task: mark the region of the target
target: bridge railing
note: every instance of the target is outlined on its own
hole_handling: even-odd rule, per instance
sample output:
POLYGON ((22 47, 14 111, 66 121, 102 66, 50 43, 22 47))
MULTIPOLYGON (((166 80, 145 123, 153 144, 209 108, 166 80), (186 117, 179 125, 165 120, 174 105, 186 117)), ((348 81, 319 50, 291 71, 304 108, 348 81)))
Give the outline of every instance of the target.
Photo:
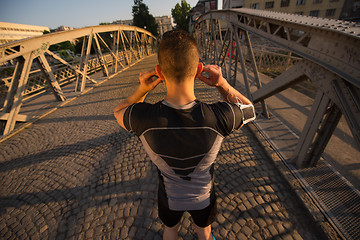
POLYGON ((154 53, 157 41, 153 35, 149 32, 138 27, 122 25, 102 25, 77 29, 69 31, 47 34, 40 37, 31 38, 6 44, 0 46, 0 65, 6 66, 12 63, 11 66, 6 67, 9 76, 3 76, 0 80, 0 118, 1 122, 0 127, 0 134, 6 135, 14 129, 16 121, 27 121, 27 116, 19 114, 23 99, 25 97, 48 88, 50 88, 58 102, 67 100, 62 91, 62 85, 72 82, 75 82, 74 92, 84 92, 87 83, 97 83, 97 81, 91 77, 92 73, 99 71, 103 72, 104 77, 110 78, 116 74, 122 69, 136 61, 144 57, 154 53), (67 41, 74 42, 82 42, 81 52, 80 56, 71 56, 66 58, 57 52, 48 50, 53 46, 67 41))
POLYGON ((296 84, 310 79, 311 83, 317 86, 317 91, 312 108, 303 129, 292 159, 294 163, 300 167, 316 165, 336 127, 342 115, 345 117, 358 148, 360 143, 360 26, 354 23, 273 12, 242 8, 229 10, 213 11, 201 16, 192 30, 199 44, 202 59, 207 63, 217 64, 222 67, 224 75, 233 86, 237 79, 237 71, 241 71, 247 95, 253 102, 261 105, 261 113, 268 118, 266 99, 296 84), (260 71, 272 76, 273 78, 270 82, 263 86, 259 76, 260 71))

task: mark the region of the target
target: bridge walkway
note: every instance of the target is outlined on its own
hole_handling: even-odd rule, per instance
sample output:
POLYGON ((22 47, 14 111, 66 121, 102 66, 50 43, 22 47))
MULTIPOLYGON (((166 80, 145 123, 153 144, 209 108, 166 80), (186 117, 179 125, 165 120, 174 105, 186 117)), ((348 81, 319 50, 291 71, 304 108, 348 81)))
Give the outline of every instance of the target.
MULTIPOLYGON (((152 68, 157 61, 156 56, 152 55, 84 94, 73 99, 40 119, 13 136, 0 142, 0 239, 162 239, 162 225, 157 213, 157 172, 144 151, 137 137, 123 130, 116 122, 112 112, 116 105, 138 86, 138 72, 152 68)), ((215 179, 218 196, 218 217, 212 228, 216 239, 325 239, 322 231, 314 222, 296 196, 295 191, 299 190, 289 185, 247 126, 230 135, 224 142, 215 165, 215 179)), ((208 102, 218 101, 220 97, 215 90, 196 80, 196 94, 198 99, 208 102)), ((179 233, 180 239, 196 239, 189 215, 185 213, 179 233)), ((147 96, 146 102, 156 102, 165 97, 165 87, 163 83, 147 96)))

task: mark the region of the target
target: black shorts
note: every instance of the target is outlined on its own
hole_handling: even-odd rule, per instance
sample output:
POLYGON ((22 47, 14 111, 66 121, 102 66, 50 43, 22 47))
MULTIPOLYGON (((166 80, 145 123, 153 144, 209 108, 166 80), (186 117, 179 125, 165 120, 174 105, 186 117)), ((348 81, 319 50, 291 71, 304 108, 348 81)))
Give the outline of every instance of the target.
MULTIPOLYGON (((215 221, 217 213, 217 204, 216 200, 215 193, 212 193, 210 199, 210 205, 202 210, 192 210, 188 211, 190 214, 195 224, 199 227, 203 228, 208 226, 215 221)), ((159 217, 162 221, 167 227, 173 227, 180 221, 182 216, 185 211, 176 211, 169 209, 168 205, 168 201, 166 195, 162 191, 158 191, 158 213, 159 217)))

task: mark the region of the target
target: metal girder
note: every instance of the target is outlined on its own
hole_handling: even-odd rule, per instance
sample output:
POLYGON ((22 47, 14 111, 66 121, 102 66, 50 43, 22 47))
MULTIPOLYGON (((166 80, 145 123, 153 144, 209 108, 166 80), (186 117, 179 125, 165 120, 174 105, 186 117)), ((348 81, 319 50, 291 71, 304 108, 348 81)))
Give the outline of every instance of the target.
POLYGON ((37 77, 37 69, 31 71, 31 77, 29 78, 30 71, 32 64, 34 58, 37 62, 57 100, 62 101, 66 100, 57 78, 61 80, 70 80, 76 75, 75 91, 84 91, 87 80, 97 84, 96 81, 87 76, 89 72, 96 71, 100 63, 106 77, 110 77, 108 66, 114 65, 114 76, 118 71, 118 66, 125 67, 120 58, 123 56, 127 65, 131 64, 131 54, 135 59, 139 59, 152 52, 151 48, 155 47, 154 42, 155 37, 149 32, 143 29, 137 27, 124 25, 103 25, 99 26, 89 27, 74 30, 47 34, 39 37, 31 38, 5 44, 0 46, 0 64, 13 59, 17 59, 17 64, 13 76, 5 79, 1 79, 5 84, 0 85, 2 89, 8 92, 2 109, 0 113, 1 124, 0 129, 1 133, 7 134, 14 129, 16 121, 25 121, 29 118, 23 115, 19 115, 23 95, 40 89, 43 87, 27 87, 27 85, 31 86, 35 83, 41 85, 43 81, 44 77, 37 77), (66 61, 49 50, 49 47, 55 44, 67 41, 72 41, 83 37, 83 44, 79 66, 76 62, 71 63, 66 61), (111 50, 99 33, 113 32, 114 40, 114 50, 111 50), (58 61, 66 66, 66 68, 55 66, 51 67, 47 59, 47 55, 58 61), (102 53, 101 44, 108 50, 113 59, 109 61, 102 53), (94 61, 90 53, 92 44, 98 56, 98 62, 94 61), (123 45, 119 54, 119 43, 123 45), (127 48, 131 50, 129 55, 127 48))
POLYGON ((239 27, 244 30, 255 34, 289 50, 329 70, 360 88, 360 25, 355 23, 346 22, 330 19, 323 19, 284 13, 242 8, 238 9, 215 11, 211 11, 203 15, 199 18, 198 23, 211 19, 220 19, 239 27))
MULTIPOLYGON (((46 53, 50 56, 54 58, 56 60, 63 64, 82 76, 83 72, 80 71, 76 68, 58 56, 51 52, 52 51, 47 50, 46 53)), ((98 82, 92 79, 88 76, 86 74, 86 79, 96 84, 98 82)))
POLYGON ((314 65, 307 61, 303 61, 303 65, 301 69, 311 81, 315 83, 337 106, 341 109, 348 124, 355 140, 360 149, 360 98, 359 100, 360 93, 360 89, 331 72, 320 66, 314 65))
POLYGON ((55 97, 58 101, 65 101, 66 99, 60 86, 54 75, 50 66, 44 54, 41 54, 40 56, 36 58, 36 60, 40 67, 53 93, 55 97))
MULTIPOLYGON (((117 56, 117 54, 113 52, 103 39, 101 37, 99 34, 96 34, 98 38, 107 49, 113 57, 115 59, 115 63, 117 67, 117 63, 123 67, 125 66, 121 63, 121 62, 117 56)), ((116 70, 115 71, 116 73, 116 70)))
POLYGON ((129 57, 127 53, 127 50, 125 41, 126 39, 128 43, 128 41, 123 31, 120 31, 120 34, 123 45, 125 52, 125 62, 128 66, 129 65, 131 61, 131 55, 129 60, 129 57))
POLYGON ((309 116, 302 132, 301 136, 294 154, 293 160, 298 167, 312 166, 316 165, 327 144, 341 117, 341 112, 339 108, 332 102, 330 98, 325 95, 322 91, 318 91, 317 95, 315 99, 309 116))
MULTIPOLYGON (((242 44, 241 43, 239 34, 241 34, 241 32, 236 26, 234 29, 235 41, 235 45, 237 55, 238 54, 241 66, 243 77, 245 84, 245 85, 247 92, 247 96, 251 101, 252 99, 250 88, 250 85, 246 68, 245 60, 243 54, 242 44)), ((235 86, 236 78, 234 78, 233 81, 234 81, 233 85, 235 86)), ((237 67, 235 69, 236 73, 237 71, 237 67)), ((237 65, 237 60, 236 63, 237 65)))
POLYGON ((269 83, 267 85, 263 86, 252 94, 254 103, 256 103, 262 100, 274 95, 303 80, 307 77, 303 71, 305 64, 301 62, 295 65, 275 78, 269 83))
POLYGON ((113 44, 112 48, 113 46, 113 48, 111 52, 113 52, 116 58, 115 57, 114 72, 117 72, 117 68, 119 53, 120 34, 120 31, 119 30, 114 33, 113 44))
POLYGON ((22 99, 31 66, 32 65, 33 55, 32 53, 28 53, 22 57, 18 59, 18 63, 16 68, 12 82, 11 90, 9 92, 2 113, 10 113, 7 116, 7 120, 4 124, 3 133, 1 134, 5 135, 9 133, 14 129, 16 121, 17 116, 20 110, 22 103, 22 99))
POLYGON ((8 61, 25 54, 34 51, 45 48, 52 45, 66 41, 83 37, 92 34, 104 32, 119 31, 136 31, 150 36, 155 39, 155 38, 151 33, 144 29, 139 28, 134 26, 120 25, 100 25, 98 26, 94 26, 71 30, 69 31, 60 32, 48 34, 38 37, 31 38, 10 43, 6 44, 0 46, 0 63, 8 61))
POLYGON ((100 45, 98 39, 96 32, 93 36, 93 37, 95 41, 93 42, 95 50, 96 50, 97 56, 100 63, 101 67, 103 71, 104 77, 108 77, 109 75, 108 68, 107 70, 107 65, 102 53, 100 45))
POLYGON ((344 114, 355 140, 360 148, 360 36, 360 24, 326 19, 322 19, 298 15, 242 8, 219 11, 211 11, 201 16, 195 26, 195 36, 206 39, 206 36, 214 34, 210 32, 215 27, 205 28, 215 20, 224 22, 227 28, 234 29, 236 35, 228 37, 232 31, 227 30, 219 55, 220 66, 225 62, 225 71, 230 82, 232 82, 233 71, 232 54, 233 40, 236 46, 234 54, 240 54, 236 60, 240 62, 244 74, 247 70, 246 63, 251 67, 254 74, 255 84, 259 89, 251 94, 249 84, 245 74, 244 79, 247 95, 255 102, 261 101, 307 78, 318 86, 318 95, 298 144, 294 158, 299 166, 313 165, 317 162, 325 148, 342 114, 344 114), (301 56, 303 60, 282 73, 266 85, 262 87, 258 76, 250 39, 248 33, 274 44, 289 52, 284 56, 287 60, 285 64, 287 69, 290 62, 291 52, 301 56), (242 46, 246 45, 249 55, 248 62, 244 62, 242 46), (238 33, 238 29, 243 33, 242 38, 238 33), (245 45, 240 41, 245 38, 245 45), (230 48, 228 59, 226 53, 230 48))
MULTIPOLYGON (((260 80, 259 74, 256 63, 255 57, 253 51, 249 34, 247 31, 242 32, 245 36, 245 40, 249 55, 249 56, 251 63, 251 67, 252 67, 255 79, 255 83, 258 89, 262 87, 262 84, 260 80)), ((262 114, 267 118, 269 118, 269 114, 268 111, 267 106, 264 99, 260 100, 262 107, 262 114)))
POLYGON ((359 88, 352 87, 348 82, 341 80, 337 79, 332 81, 332 86, 340 102, 340 105, 342 109, 346 119, 359 148, 360 148, 360 103, 359 96, 360 92, 359 88))
POLYGON ((93 35, 92 31, 86 38, 84 37, 84 42, 82 50, 81 58, 80 71, 82 71, 82 74, 81 81, 77 81, 77 83, 75 87, 75 91, 78 91, 83 92, 85 89, 86 79, 88 68, 88 62, 91 49, 93 35))
POLYGON ((219 55, 219 60, 217 64, 221 67, 222 67, 225 61, 226 56, 228 52, 230 45, 230 35, 231 33, 229 28, 228 28, 224 37, 223 41, 222 42, 222 46, 219 55))

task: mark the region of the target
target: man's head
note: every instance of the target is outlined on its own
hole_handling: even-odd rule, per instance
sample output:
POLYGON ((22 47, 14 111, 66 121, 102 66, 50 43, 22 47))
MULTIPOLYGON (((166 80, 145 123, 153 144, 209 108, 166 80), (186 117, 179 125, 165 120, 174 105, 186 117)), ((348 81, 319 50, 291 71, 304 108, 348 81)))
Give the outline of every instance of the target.
POLYGON ((158 54, 158 60, 160 65, 161 71, 166 79, 170 81, 175 81, 176 83, 180 83, 186 79, 194 78, 197 72, 199 61, 199 53, 198 49, 197 44, 194 38, 186 32, 181 30, 174 30, 165 33, 159 45, 158 54))

